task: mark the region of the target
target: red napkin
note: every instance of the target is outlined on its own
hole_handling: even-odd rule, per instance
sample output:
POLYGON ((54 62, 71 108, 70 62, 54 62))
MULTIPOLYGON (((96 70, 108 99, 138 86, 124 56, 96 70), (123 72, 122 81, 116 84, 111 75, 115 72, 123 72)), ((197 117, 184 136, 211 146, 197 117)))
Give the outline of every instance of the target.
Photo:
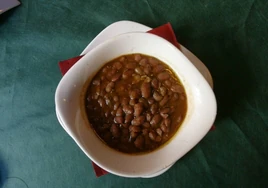
MULTIPOLYGON (((179 43, 178 43, 175 35, 171 25, 172 24, 168 23, 156 28, 149 31, 148 32, 159 36, 167 40, 179 49, 180 49, 180 47, 179 43)), ((78 56, 73 58, 59 62, 60 72, 61 70, 62 75, 64 75, 79 59, 83 57, 84 56, 78 56)), ((104 170, 92 162, 92 163, 96 176, 99 177, 108 173, 108 172, 104 170)), ((215 128, 214 124, 211 129, 212 130, 216 129, 215 128)))

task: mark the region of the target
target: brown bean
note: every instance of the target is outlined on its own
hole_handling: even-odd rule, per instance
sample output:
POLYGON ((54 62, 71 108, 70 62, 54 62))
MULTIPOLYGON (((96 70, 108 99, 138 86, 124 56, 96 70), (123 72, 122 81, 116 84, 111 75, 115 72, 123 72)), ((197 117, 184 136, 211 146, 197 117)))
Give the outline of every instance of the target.
POLYGON ((172 84, 170 80, 165 80, 165 82, 164 82, 166 86, 170 87, 172 84))
POLYGON ((141 56, 140 54, 135 54, 134 56, 134 60, 138 62, 140 61, 142 57, 141 56))
POLYGON ((160 114, 155 114, 150 122, 151 125, 154 126, 158 124, 161 120, 162 118, 160 114))
POLYGON ((108 98, 106 98, 105 101, 107 106, 111 107, 112 104, 110 99, 108 98))
POLYGON ((152 67, 151 69, 151 67, 148 63, 144 68, 144 70, 143 70, 146 75, 150 75, 152 67))
POLYGON ((132 114, 134 110, 133 110, 132 106, 128 105, 124 105, 123 108, 123 112, 124 110, 125 114, 132 114))
POLYGON ((131 99, 136 99, 140 97, 141 95, 141 93, 139 89, 133 89, 132 92, 131 90, 129 94, 131 99))
POLYGON ((156 133, 151 131, 149 134, 149 138, 153 141, 155 141, 157 136, 156 133))
POLYGON ((160 126, 161 130, 165 133, 169 132, 168 131, 168 128, 163 121, 160 126))
POLYGON ((178 93, 174 93, 172 99, 173 101, 177 101, 180 97, 178 93))
POLYGON ((161 86, 159 89, 160 94, 163 96, 165 96, 167 92, 167 89, 165 87, 161 86))
POLYGON ((115 85, 115 83, 114 82, 110 82, 106 87, 105 91, 108 93, 111 92, 115 85))
POLYGON ((168 127, 171 125, 171 120, 168 118, 164 120, 165 125, 168 127))
POLYGON ((121 62, 125 61, 126 58, 123 56, 118 60, 121 62))
POLYGON ((133 74, 133 79, 132 84, 136 84, 140 82, 141 80, 141 76, 136 74, 134 76, 133 74))
POLYGON ((139 64, 142 66, 148 65, 147 64, 147 60, 148 59, 144 58, 140 60, 139 64))
POLYGON ((119 62, 115 62, 113 65, 113 67, 117 69, 118 70, 120 70, 122 68, 122 64, 119 62))
POLYGON ((144 82, 143 82, 141 86, 141 91, 142 97, 147 98, 149 98, 151 94, 151 90, 150 83, 144 82))
POLYGON ((136 116, 136 117, 141 115, 143 111, 143 104, 142 103, 138 103, 134 105, 134 116, 136 116))
POLYGON ((111 128, 110 129, 111 132, 114 137, 118 138, 120 135, 120 131, 119 127, 115 124, 112 124, 111 128))
POLYGON ((164 97, 159 103, 160 106, 164 106, 168 101, 169 100, 169 96, 165 95, 167 96, 164 96, 164 97))
POLYGON ((141 99, 140 97, 139 102, 142 103, 145 108, 148 108, 149 106, 149 105, 146 99, 142 98, 141 99))
POLYGON ((162 139, 161 136, 157 136, 155 140, 157 142, 161 142, 162 139))
POLYGON ((108 117, 110 113, 109 109, 108 112, 107 110, 104 114, 105 117, 108 117))
POLYGON ((148 122, 144 122, 142 126, 146 128, 150 128, 150 123, 148 122))
POLYGON ((98 101, 98 102, 100 106, 100 107, 104 107, 105 103, 105 100, 103 98, 99 98, 98 101))
POLYGON ((108 73, 106 72, 110 69, 107 67, 108 66, 104 67, 102 71, 104 73, 108 73))
POLYGON ((149 123, 150 122, 152 118, 152 114, 148 113, 146 115, 146 119, 149 123))
POLYGON ((136 138, 139 134, 140 133, 134 132, 130 132, 130 137, 131 139, 136 138))
POLYGON ((114 74, 111 78, 111 81, 115 82, 116 81, 121 77, 121 74, 119 73, 114 74))
POLYGON ((129 127, 129 131, 132 132, 141 132, 142 129, 138 126, 132 126, 134 125, 130 126, 129 127))
POLYGON ((124 97, 121 102, 122 105, 127 105, 129 103, 129 99, 125 97, 124 97))
POLYGON ((157 127, 156 132, 159 136, 162 136, 162 130, 159 128, 158 129, 157 127))
POLYGON ((175 107, 174 106, 170 106, 170 113, 173 113, 175 111, 175 107))
POLYGON ((143 129, 142 132, 142 134, 147 136, 149 132, 149 130, 147 129, 143 129))
POLYGON ((126 130, 128 134, 128 132, 129 124, 127 123, 123 123, 125 124, 120 124, 121 126, 125 128, 125 129, 122 130, 126 130))
POLYGON ((117 123, 121 124, 124 123, 124 118, 121 116, 117 116, 114 118, 114 122, 117 123))
POLYGON ((152 66, 156 66, 159 62, 156 58, 150 57, 149 58, 149 62, 152 66))
POLYGON ((127 78, 131 77, 134 72, 132 69, 127 69, 127 70, 123 72, 122 77, 123 79, 127 79, 127 78))
POLYGON ((157 103, 155 103, 151 105, 150 110, 153 115, 158 111, 158 107, 157 103))
POLYGON ((171 87, 171 91, 178 93, 183 93, 184 91, 182 86, 177 84, 176 85, 172 85, 171 87))
POLYGON ((109 80, 111 80, 112 76, 116 73, 116 70, 114 69, 109 69, 107 73, 106 74, 106 78, 109 80))
POLYGON ((162 81, 165 80, 167 80, 170 76, 168 72, 166 71, 162 72, 160 72, 157 76, 158 79, 162 81))
POLYGON ((130 105, 133 106, 137 103, 137 99, 131 99, 129 102, 130 105))
POLYGON ((125 117, 125 123, 130 123, 132 121, 133 117, 133 115, 131 114, 127 114, 125 117))
POLYGON ((119 101, 119 97, 115 95, 114 97, 113 95, 113 99, 115 102, 119 101))
POLYGON ((155 66, 153 70, 154 73, 156 74, 161 72, 165 70, 165 67, 163 65, 159 64, 160 65, 155 66))
POLYGON ((158 101, 162 100, 163 96, 161 95, 156 91, 153 93, 153 98, 157 101, 158 101))
POLYGON ((140 75, 143 75, 144 73, 140 67, 136 67, 135 70, 136 73, 140 75))
POLYGON ((136 63, 134 62, 131 62, 127 63, 125 67, 128 69, 135 69, 136 65, 136 63))
POLYGON ((160 110, 160 115, 165 119, 170 115, 168 113, 170 112, 170 108, 167 107, 160 110))
POLYGON ((155 78, 153 78, 151 83, 153 88, 158 89, 159 85, 159 83, 157 79, 155 78))
POLYGON ((116 115, 116 111, 114 109, 112 112, 111 110, 111 115, 114 116, 116 115))
POLYGON ((148 102, 150 105, 154 103, 156 101, 152 98, 150 98, 149 97, 148 102))
POLYGON ((116 116, 123 116, 123 111, 121 107, 119 107, 116 111, 116 116))
POLYGON ((144 123, 145 119, 145 117, 143 116, 138 116, 140 117, 135 117, 131 122, 132 125, 137 126, 138 126, 144 123))
POLYGON ((139 135, 134 142, 134 144, 137 148, 142 149, 143 149, 145 140, 143 136, 141 135, 139 135))
POLYGON ((99 79, 95 79, 94 81, 93 79, 93 85, 97 85, 96 86, 100 85, 100 80, 99 79))

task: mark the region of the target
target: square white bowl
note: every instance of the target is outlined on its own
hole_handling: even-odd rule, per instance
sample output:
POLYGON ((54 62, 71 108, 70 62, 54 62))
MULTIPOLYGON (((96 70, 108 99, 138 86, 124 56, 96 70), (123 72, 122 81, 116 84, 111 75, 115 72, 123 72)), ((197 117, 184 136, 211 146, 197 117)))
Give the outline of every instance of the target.
POLYGON ((67 128, 69 133, 78 145, 91 160, 101 167, 109 172, 120 176, 129 177, 141 177, 161 171, 175 162, 185 154, 201 140, 209 130, 215 119, 216 115, 216 100, 213 91, 207 82, 201 74, 177 48, 164 39, 155 35, 147 33, 127 33, 115 37, 102 43, 89 52, 74 65, 64 76, 57 87, 55 99, 58 114, 61 118, 62 122, 67 128), (186 90, 188 108, 186 117, 179 130, 173 137, 169 143, 157 150, 146 154, 138 155, 131 155, 122 153, 110 148, 102 142, 83 118, 80 104, 81 94, 85 83, 88 79, 92 79, 99 69, 107 62, 119 56, 132 53, 140 53, 155 57, 161 60, 170 66, 180 79, 186 90))

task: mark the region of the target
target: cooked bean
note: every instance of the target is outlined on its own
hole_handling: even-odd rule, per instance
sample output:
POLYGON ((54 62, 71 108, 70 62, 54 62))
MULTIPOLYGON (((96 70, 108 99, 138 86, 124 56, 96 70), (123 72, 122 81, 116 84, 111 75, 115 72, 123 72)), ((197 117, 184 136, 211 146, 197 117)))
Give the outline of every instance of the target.
POLYGON ((154 74, 155 72, 156 74, 161 72, 165 70, 165 67, 164 66, 159 64, 160 65, 155 66, 153 70, 154 74))
POLYGON ((138 126, 144 123, 145 119, 145 117, 143 116, 138 116, 140 117, 135 117, 131 122, 132 125, 137 126, 138 126))
POLYGON ((164 122, 167 127, 169 127, 171 124, 171 120, 168 118, 163 120, 165 121, 164 122))
POLYGON ((114 109, 112 112, 111 110, 111 115, 114 116, 116 115, 116 111, 114 109))
POLYGON ((152 57, 149 58, 149 62, 152 66, 156 66, 159 62, 158 60, 152 57))
POLYGON ((114 122, 117 123, 121 124, 124 123, 124 118, 121 116, 117 116, 114 118, 114 122))
POLYGON ((184 91, 183 87, 179 85, 175 84, 177 85, 172 85, 171 87, 171 91, 178 93, 183 93, 184 91))
POLYGON ((146 115, 146 119, 149 123, 150 122, 152 118, 152 114, 149 113, 149 111, 146 115))
POLYGON ((136 67, 138 68, 135 68, 135 72, 140 75, 143 75, 144 73, 140 67, 136 67))
POLYGON ((144 122, 142 126, 146 128, 150 128, 150 123, 148 122, 144 122))
POLYGON ((153 93, 153 98, 157 101, 158 101, 162 100, 163 96, 161 95, 156 91, 153 93))
POLYGON ((134 105, 134 116, 136 116, 136 117, 141 115, 143 111, 143 104, 142 103, 138 103, 134 105))
POLYGON ((133 106, 137 103, 137 99, 131 99, 129 102, 130 105, 133 106))
POLYGON ((133 113, 133 109, 132 106, 128 105, 124 105, 123 108, 123 112, 124 110, 125 114, 132 114, 133 113))
POLYGON ((151 105, 150 110, 152 114, 154 114, 158 111, 158 107, 157 103, 155 103, 151 105))
POLYGON ((115 83, 114 82, 110 82, 106 87, 105 91, 108 93, 111 92, 115 85, 115 83))
POLYGON ((160 114, 155 114, 150 122, 151 125, 154 126, 158 124, 161 120, 162 118, 160 114))
POLYGON ((170 87, 172 84, 170 80, 165 80, 165 82, 164 82, 166 86, 170 87))
POLYGON ((126 58, 123 56, 121 57, 120 57, 119 61, 122 62, 124 62, 126 58))
POLYGON ((110 111, 106 111, 104 115, 106 116, 104 117, 108 117, 110 113, 110 111))
POLYGON ((151 131, 149 134, 149 138, 153 141, 155 141, 157 136, 156 133, 151 131))
POLYGON ((121 77, 121 74, 119 73, 114 74, 111 78, 111 81, 115 82, 116 81, 121 77))
POLYGON ((162 81, 165 80, 167 80, 170 76, 168 72, 164 71, 164 72, 159 73, 157 76, 158 79, 162 81))
POLYGON ((141 132, 142 129, 140 128, 142 127, 136 126, 131 125, 130 127, 129 125, 129 131, 136 132, 141 132))
POLYGON ((168 133, 168 128, 163 121, 160 126, 161 130, 166 133, 167 131, 168 133))
POLYGON ((99 98, 98 101, 98 102, 100 106, 100 107, 104 107, 105 103, 105 100, 103 98, 99 98))
POLYGON ((165 119, 170 115, 168 113, 170 112, 170 108, 168 107, 164 108, 160 110, 160 115, 165 119))
POLYGON ((167 92, 167 89, 166 88, 162 86, 162 87, 159 88, 159 91, 162 96, 165 96, 167 92))
POLYGON ((113 99, 115 102, 119 101, 119 97, 115 95, 114 97, 113 95, 113 99))
POLYGON ((133 79, 132 84, 136 84, 140 82, 141 80, 141 76, 137 74, 135 74, 134 76, 133 74, 133 79))
POLYGON ((130 132, 130 139, 136 138, 139 134, 138 132, 130 132))
POLYGON ((121 107, 119 107, 116 111, 116 116, 123 116, 123 111, 121 107))
POLYGON ((176 121, 178 124, 181 120, 181 116, 179 116, 176 121))
POLYGON ((139 135, 134 142, 135 146, 140 149, 143 149, 144 145, 144 137, 141 135, 139 135))
POLYGON ((158 129, 157 127, 156 132, 159 136, 162 136, 162 130, 159 128, 158 129))
POLYGON ((111 80, 112 76, 116 73, 116 70, 114 69, 109 69, 107 73, 106 74, 106 78, 109 80, 111 80))
POLYGON ((111 100, 108 98, 106 98, 105 101, 107 106, 111 107, 111 100))
POLYGON ((149 130, 147 129, 143 129, 142 132, 142 134, 147 136, 149 132, 149 130))
POLYGON ((122 77, 123 79, 127 79, 127 78, 131 77, 134 72, 132 69, 127 69, 127 70, 123 72, 122 77))
POLYGON ((129 99, 125 97, 124 97, 121 102, 122 105, 127 105, 129 103, 129 99))
POLYGON ((139 89, 135 89, 131 91, 130 92, 130 98, 132 99, 136 99, 140 97, 141 95, 141 93, 139 89))
POLYGON ((174 93, 172 99, 173 101, 177 101, 180 97, 178 93, 174 93))
POLYGON ((163 106, 168 102, 169 98, 167 95, 165 96, 164 97, 159 103, 160 106, 163 106))
POLYGON ((152 104, 156 101, 152 98, 149 98, 148 101, 149 104, 152 104))
POLYGON ((143 82, 141 86, 141 91, 142 97, 147 98, 149 98, 151 94, 151 92, 150 83, 144 82, 143 82))
POLYGON ((100 80, 99 79, 95 79, 94 81, 93 79, 93 83, 92 81, 93 85, 98 85, 96 86, 100 85, 100 80))
POLYGON ((170 106, 170 113, 173 113, 175 111, 175 107, 174 106, 170 106))
POLYGON ((120 62, 116 62, 113 64, 113 68, 114 67, 118 70, 120 70, 122 68, 122 64, 120 62))
POLYGON ((141 60, 141 58, 142 58, 140 54, 135 54, 134 56, 134 60, 137 61, 137 62, 141 60))
POLYGON ((157 136, 155 140, 157 142, 161 142, 162 138, 159 136, 157 136))
POLYGON ((118 138, 120 135, 120 131, 119 127, 115 124, 113 124, 110 129, 111 132, 114 137, 118 138))
POLYGON ((145 59, 141 59, 139 63, 142 67, 143 66, 147 65, 147 59, 143 58, 145 59))
POLYGON ((128 69, 135 69, 136 67, 136 63, 134 62, 131 62, 127 63, 125 67, 128 69))
POLYGON ((146 99, 142 98, 139 98, 139 102, 142 103, 145 108, 148 108, 149 106, 149 105, 146 99))
POLYGON ((128 123, 119 124, 121 125, 121 126, 125 128, 126 129, 122 129, 128 132, 126 133, 128 133, 129 124, 128 123))
POLYGON ((144 68, 144 72, 146 75, 150 75, 152 67, 151 69, 151 67, 148 63, 144 68))
POLYGON ((125 117, 125 123, 130 123, 132 121, 133 117, 133 115, 131 114, 127 114, 125 117))
POLYGON ((158 89, 159 85, 159 83, 157 79, 155 78, 153 78, 151 83, 153 88, 158 89))

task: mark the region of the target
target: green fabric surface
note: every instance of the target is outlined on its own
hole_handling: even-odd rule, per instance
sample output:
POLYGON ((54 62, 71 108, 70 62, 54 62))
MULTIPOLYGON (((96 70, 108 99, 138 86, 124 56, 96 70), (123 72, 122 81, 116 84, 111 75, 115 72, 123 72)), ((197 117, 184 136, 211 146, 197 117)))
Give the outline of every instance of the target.
POLYGON ((144 0, 136 1, 112 0, 108 1, 100 0, 64 0, 58 1, 46 0, 22 0, 22 5, 12 10, 0 15, 0 167, 0 187, 9 188, 76 188, 99 187, 207 187, 268 187, 268 182, 268 5, 267 0, 213 0, 144 0), (94 37, 103 29, 110 24, 120 20, 133 20, 154 27, 171 22, 179 41, 201 59, 209 68, 214 79, 216 97, 218 104, 218 115, 215 123, 216 130, 209 132, 202 141, 180 160, 166 173, 153 179, 134 179, 118 177, 111 174, 96 178, 90 161, 63 129, 58 122, 55 114, 54 95, 56 87, 61 78, 58 61, 77 56, 94 37))

